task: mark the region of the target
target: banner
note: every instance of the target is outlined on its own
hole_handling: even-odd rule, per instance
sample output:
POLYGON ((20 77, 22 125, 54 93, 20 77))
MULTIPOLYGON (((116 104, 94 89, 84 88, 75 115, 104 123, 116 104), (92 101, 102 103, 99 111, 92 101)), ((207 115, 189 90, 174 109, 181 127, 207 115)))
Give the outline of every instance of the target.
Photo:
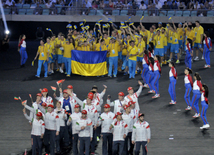
POLYGON ((73 74, 77 74, 87 76, 99 76, 104 75, 108 73, 107 68, 106 57, 107 51, 84 51, 72 50, 72 56, 71 60, 72 72, 73 74))

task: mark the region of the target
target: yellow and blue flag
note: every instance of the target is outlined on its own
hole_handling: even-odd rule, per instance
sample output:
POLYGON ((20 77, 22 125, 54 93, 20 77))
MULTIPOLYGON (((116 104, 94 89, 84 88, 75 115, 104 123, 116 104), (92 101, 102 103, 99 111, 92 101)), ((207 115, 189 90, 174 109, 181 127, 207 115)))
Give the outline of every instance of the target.
POLYGON ((130 22, 129 25, 130 26, 134 24, 133 22, 130 22))
POLYGON ((47 31, 53 31, 49 28, 46 28, 47 31))
POLYGON ((81 27, 83 24, 83 22, 81 22, 80 25, 81 27))
POLYGON ((72 50, 72 60, 71 58, 72 66, 72 72, 73 74, 77 74, 87 76, 99 76, 104 75, 108 73, 107 68, 106 57, 107 51, 84 51, 72 50))
POLYGON ((170 15, 168 19, 171 20, 171 16, 170 15))
POLYGON ((121 25, 125 25, 124 22, 121 22, 121 25))
POLYGON ((140 20, 143 20, 144 16, 142 16, 140 20))
POLYGON ((77 29, 77 27, 78 26, 74 25, 74 29, 77 29))

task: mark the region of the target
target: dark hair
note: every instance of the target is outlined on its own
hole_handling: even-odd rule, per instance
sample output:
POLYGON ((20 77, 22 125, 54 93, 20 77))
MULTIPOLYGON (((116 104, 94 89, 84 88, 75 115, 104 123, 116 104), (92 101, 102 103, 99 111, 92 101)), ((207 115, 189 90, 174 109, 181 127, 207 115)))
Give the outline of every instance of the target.
POLYGON ((192 29, 192 25, 188 25, 189 28, 192 29))
POLYGON ((150 47, 151 45, 152 50, 154 50, 154 46, 153 42, 149 42, 150 47))
POLYGON ((205 91, 205 92, 204 96, 208 98, 209 92, 208 86, 205 84, 203 84, 202 87, 204 87, 205 91))
POLYGON ((157 59, 158 59, 159 63, 161 63, 161 59, 159 55, 156 55, 157 59))
POLYGON ((194 21, 196 22, 200 24, 201 23, 197 20, 198 21, 194 21))
POLYGON ((130 44, 134 42, 132 39, 129 43, 130 44))
POLYGON ((103 39, 101 39, 101 42, 106 41, 103 39))
POLYGON ((151 47, 149 47, 148 50, 149 51, 152 53, 153 53, 153 51, 151 47))
POLYGON ((149 60, 152 64, 153 66, 154 64, 154 58, 150 57, 149 60))
POLYGON ((197 71, 194 75, 196 78, 196 80, 200 81, 201 79, 201 78, 198 72, 197 71))
POLYGON ((71 36, 69 40, 70 41, 69 42, 73 44, 74 47, 75 45, 75 43, 73 37, 71 36), (72 40, 72 42, 70 42, 71 38, 72 40))
POLYGON ((95 91, 91 90, 90 92, 94 94, 97 93, 95 91))
POLYGON ((190 44, 192 48, 192 40, 189 38, 187 38, 187 40, 190 44))
POLYGON ((139 34, 139 31, 137 30, 134 31, 139 34))
POLYGON ((55 37, 54 36, 56 37, 55 33, 54 35, 53 33, 51 37, 55 37))
POLYGON ((144 55, 145 53, 148 57, 148 50, 144 50, 144 55))
POLYGON ((170 62, 169 63, 174 67, 175 67, 175 63, 172 61, 170 62))
POLYGON ((210 37, 210 33, 207 31, 205 31, 206 36, 209 37, 210 37))
POLYGON ((144 4, 144 1, 141 1, 141 4, 144 4))
POLYGON ((19 39, 19 43, 22 39, 24 35, 25 37, 25 34, 21 34, 23 35, 20 35, 19 39))
POLYGON ((65 37, 64 33, 63 35, 62 33, 61 36, 65 37))
POLYGON ((190 68, 186 67, 186 70, 188 70, 189 74, 192 74, 192 70, 190 68))
POLYGON ((95 85, 91 88, 94 89, 98 90, 98 87, 95 85))
POLYGON ((42 40, 44 44, 45 43, 44 39, 40 39, 41 42, 42 40))

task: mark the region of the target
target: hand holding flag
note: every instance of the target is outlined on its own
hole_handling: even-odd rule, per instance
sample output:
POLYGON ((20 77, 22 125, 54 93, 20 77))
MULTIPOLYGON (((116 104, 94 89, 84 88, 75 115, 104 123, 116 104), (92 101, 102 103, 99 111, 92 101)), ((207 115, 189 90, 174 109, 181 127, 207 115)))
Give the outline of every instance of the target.
POLYGON ((33 102, 32 95, 30 93, 29 96, 31 99, 32 104, 33 102))
POLYGON ((143 20, 144 16, 142 16, 140 20, 143 20))
POLYGON ((25 101, 22 101, 22 105, 26 105, 27 104, 27 100, 23 100, 25 101))

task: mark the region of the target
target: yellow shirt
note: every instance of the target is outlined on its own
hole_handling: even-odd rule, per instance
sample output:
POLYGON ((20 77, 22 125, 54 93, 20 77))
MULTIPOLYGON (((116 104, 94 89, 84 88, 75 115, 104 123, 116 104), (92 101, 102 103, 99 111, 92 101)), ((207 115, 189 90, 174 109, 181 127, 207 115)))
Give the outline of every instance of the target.
MULTIPOLYGON (((61 44, 61 45, 65 44, 65 39, 64 41, 60 40, 57 39, 56 45, 57 43, 57 45, 61 44)), ((63 53, 61 49, 59 48, 55 49, 57 50, 56 53, 56 54, 61 55, 63 55, 63 53)))
POLYGON ((107 49, 107 48, 104 44, 102 47, 99 43, 95 45, 98 45, 96 47, 96 51, 106 51, 107 49))
POLYGON ((172 42, 173 36, 172 38, 173 31, 169 30, 169 32, 167 29, 168 34, 167 41, 168 43, 172 43, 172 42))
POLYGON ((204 30, 202 26, 197 27, 199 28, 195 27, 194 29, 195 35, 196 38, 195 43, 200 43, 201 41, 201 35, 204 34, 204 30))
POLYGON ((124 40, 124 44, 122 46, 122 55, 127 55, 127 50, 128 44, 127 40, 126 43, 124 40), (125 48, 125 46, 126 46, 126 47, 125 48))
POLYGON ((187 31, 186 34, 186 38, 188 38, 192 40, 195 38, 195 34, 193 30, 189 31, 187 31))
POLYGON ((77 50, 81 51, 82 49, 82 47, 81 46, 77 46, 76 49, 77 50))
POLYGON ((177 28, 178 36, 178 40, 183 40, 184 32, 182 28, 177 28))
POLYGON ((86 46, 82 45, 81 50, 84 51, 90 51, 90 46, 88 45, 86 46))
POLYGON ((140 34, 143 36, 147 36, 147 31, 146 30, 144 31, 140 31, 140 34))
POLYGON ((51 57, 52 59, 53 49, 54 49, 53 44, 49 43, 51 44, 45 43, 44 46, 46 46, 49 53, 49 57, 51 57))
POLYGON ((164 46, 167 46, 167 36, 165 34, 167 33, 165 32, 166 33, 162 34, 164 38, 163 43, 164 46))
POLYGON ((154 34, 154 33, 151 32, 147 30, 147 44, 149 44, 149 42, 152 42, 152 38, 154 34))
POLYGON ((109 36, 106 40, 104 37, 105 43, 105 45, 108 46, 111 38, 109 36))
POLYGON ((109 44, 108 48, 110 55, 109 53, 109 57, 114 57, 118 56, 118 43, 116 42, 112 44, 109 44))
POLYGON ((172 39, 173 37, 172 42, 172 44, 178 44, 178 33, 174 32, 173 32, 172 39))
POLYGON ((164 35, 160 34, 159 37, 157 34, 154 38, 154 39, 156 43, 156 47, 154 48, 163 48, 164 46, 164 42, 163 44, 164 40, 164 35))
POLYGON ((143 52, 145 48, 145 43, 143 39, 138 45, 137 48, 138 46, 138 52, 140 53, 136 56, 140 57, 143 57, 143 55, 142 51, 143 52), (141 52, 142 54, 140 55, 139 55, 141 52))
POLYGON ((48 56, 48 51, 46 46, 40 46, 39 45, 37 53, 38 51, 39 54, 39 60, 47 60, 48 56))
MULTIPOLYGON (((130 46, 128 49, 129 55, 134 55, 138 53, 138 49, 135 45, 134 47, 130 46)), ((137 55, 135 56, 129 56, 129 59, 132 60, 137 61, 137 55)))
POLYGON ((64 49, 63 57, 70 58, 71 58, 71 50, 75 49, 74 48, 73 44, 71 43, 69 44, 65 43, 67 44, 63 44, 62 46, 64 49))

